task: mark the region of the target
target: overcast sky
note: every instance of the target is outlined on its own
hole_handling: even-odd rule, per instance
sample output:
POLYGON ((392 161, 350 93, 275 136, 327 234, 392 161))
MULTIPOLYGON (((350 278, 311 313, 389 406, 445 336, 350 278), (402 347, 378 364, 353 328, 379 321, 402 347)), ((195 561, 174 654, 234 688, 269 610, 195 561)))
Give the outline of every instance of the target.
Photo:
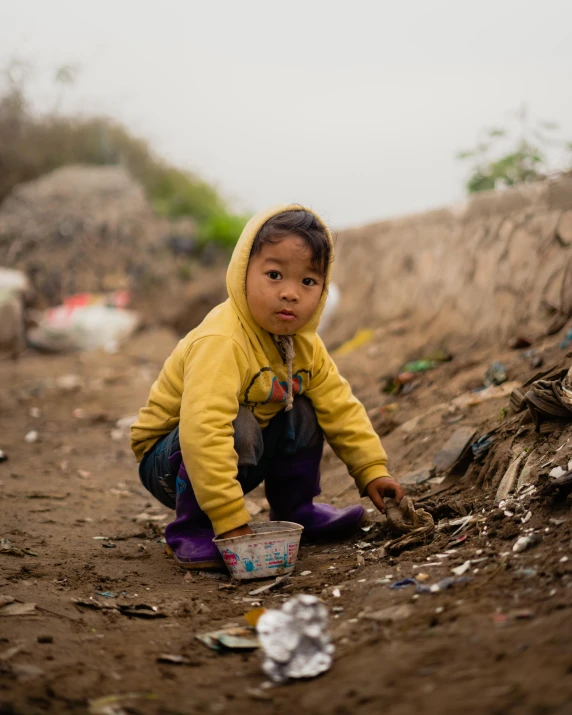
POLYGON ((112 114, 151 142, 158 152, 179 165, 194 170, 217 184, 239 209, 256 210, 279 201, 298 201, 314 207, 338 228, 448 204, 463 199, 462 183, 467 169, 454 159, 457 150, 472 146, 481 127, 501 123, 524 101, 534 115, 559 122, 566 137, 572 140, 572 2, 568 0, 482 0, 470 4, 456 0, 365 1, 309 0, 227 0, 111 0, 0 0, 0 61, 16 56, 31 61, 38 68, 32 91, 42 107, 53 106, 55 89, 48 82, 58 64, 79 63, 81 70, 75 88, 66 96, 62 109, 112 114))

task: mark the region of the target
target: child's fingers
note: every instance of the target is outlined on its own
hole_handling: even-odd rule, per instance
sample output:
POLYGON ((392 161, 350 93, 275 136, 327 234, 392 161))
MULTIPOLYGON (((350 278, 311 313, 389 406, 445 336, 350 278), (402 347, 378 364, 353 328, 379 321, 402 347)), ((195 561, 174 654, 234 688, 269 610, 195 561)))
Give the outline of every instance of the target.
POLYGON ((374 505, 381 513, 385 513, 385 506, 384 501, 381 495, 378 491, 374 489, 369 495, 371 500, 374 505))

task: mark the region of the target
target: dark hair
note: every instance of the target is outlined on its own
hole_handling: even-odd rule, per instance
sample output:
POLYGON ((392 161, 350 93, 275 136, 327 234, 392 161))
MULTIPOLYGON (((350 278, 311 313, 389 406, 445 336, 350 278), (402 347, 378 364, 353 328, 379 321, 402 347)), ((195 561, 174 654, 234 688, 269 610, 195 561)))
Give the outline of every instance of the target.
POLYGON ((326 229, 310 211, 302 210, 291 210, 280 213, 265 222, 255 237, 250 254, 250 258, 254 257, 261 249, 263 245, 279 243, 287 234, 293 234, 303 239, 312 252, 311 264, 325 276, 331 259, 331 249, 326 229))

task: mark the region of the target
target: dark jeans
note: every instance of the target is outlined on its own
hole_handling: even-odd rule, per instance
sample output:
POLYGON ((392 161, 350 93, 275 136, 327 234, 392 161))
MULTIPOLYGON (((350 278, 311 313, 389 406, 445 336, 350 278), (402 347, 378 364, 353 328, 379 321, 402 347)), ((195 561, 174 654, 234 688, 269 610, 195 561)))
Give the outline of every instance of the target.
MULTIPOLYGON (((235 432, 234 437, 234 447, 238 457, 238 479, 245 494, 251 491, 264 481, 271 469, 273 462, 283 456, 290 456, 306 448, 322 443, 325 436, 318 424, 314 409, 310 400, 303 395, 294 398, 294 405, 291 411, 278 413, 270 422, 265 429, 261 430, 252 412, 242 405, 233 424, 235 432)), ((171 433, 160 439, 154 445, 144 456, 139 467, 139 476, 144 487, 165 506, 174 509, 176 502, 175 485, 177 474, 168 458, 180 451, 178 425, 171 433)))

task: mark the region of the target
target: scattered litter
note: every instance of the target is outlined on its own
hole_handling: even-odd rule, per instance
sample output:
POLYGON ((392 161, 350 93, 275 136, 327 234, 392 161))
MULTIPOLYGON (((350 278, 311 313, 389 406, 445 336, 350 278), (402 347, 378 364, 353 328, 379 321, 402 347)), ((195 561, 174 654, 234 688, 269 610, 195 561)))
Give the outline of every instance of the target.
POLYGON ((307 576, 311 574, 313 572, 309 570, 304 570, 306 571, 302 571, 300 575, 303 576, 307 576))
POLYGON ((143 512, 134 517, 134 521, 139 523, 148 522, 155 523, 164 521, 168 518, 168 514, 152 514, 147 512, 143 512))
POLYGON ((572 420, 572 366, 571 368, 545 374, 544 379, 538 379, 531 384, 525 395, 525 399, 531 416, 537 431, 541 429, 541 422, 562 419, 572 420))
POLYGON ((458 578, 452 577, 447 577, 431 585, 427 585, 419 582, 419 580, 415 578, 407 578, 392 584, 390 588, 394 590, 398 590, 411 585, 415 586, 416 593, 437 593, 446 590, 452 586, 457 584, 469 582, 471 579, 468 577, 462 577, 458 578))
POLYGON ((252 627, 255 627, 261 615, 266 612, 266 609, 262 607, 258 607, 248 611, 244 614, 244 618, 248 625, 252 627))
POLYGON ((572 343, 572 328, 570 328, 566 333, 563 339, 560 343, 559 345, 560 349, 564 350, 568 348, 572 343))
MULTIPOLYGON (((95 594, 106 598, 117 598, 118 594, 116 592, 106 591, 96 591, 95 594)), ((122 596, 126 596, 128 592, 124 591, 123 591, 118 595, 122 596)))
POLYGON ((495 500, 498 503, 507 498, 509 494, 513 491, 519 472, 521 464, 526 456, 526 452, 524 450, 516 459, 512 461, 505 473, 500 483, 496 493, 495 500))
POLYGON ((337 357, 348 355, 357 349, 371 342, 374 336, 374 330, 370 329, 359 329, 353 337, 334 350, 332 354, 337 357))
POLYGON ((362 618, 375 621, 384 624, 391 624, 408 618, 413 614, 414 610, 412 606, 408 604, 400 604, 402 605, 391 606, 377 611, 360 614, 362 618))
POLYGON ((37 442, 39 438, 39 434, 37 430, 32 430, 27 433, 24 438, 24 441, 29 444, 32 444, 37 442))
POLYGON ((0 449, 0 463, 8 460, 8 456, 4 451, 0 449))
POLYGON ((280 610, 269 609, 259 620, 257 630, 264 653, 263 670, 275 683, 282 683, 291 678, 309 678, 314 677, 328 670, 331 666, 334 647, 327 632, 328 611, 325 605, 312 595, 301 594, 294 597, 285 603, 280 610))
POLYGON ((434 458, 434 465, 436 472, 445 472, 452 468, 464 458, 473 442, 476 435, 476 430, 471 426, 458 428, 434 458))
POLYGON ((336 598, 342 597, 341 596, 341 592, 340 588, 334 588, 332 592, 332 595, 336 598))
POLYGON ((0 654, 0 662, 5 663, 12 659, 12 658, 23 650, 24 646, 20 645, 8 649, 0 654))
POLYGON ((457 576, 461 576, 467 572, 471 566, 471 560, 467 560, 461 565, 457 567, 455 567, 451 569, 452 573, 456 575, 457 576))
POLYGON ((101 603, 90 597, 90 600, 75 599, 71 599, 76 606, 86 608, 93 610, 110 611, 117 611, 123 615, 130 617, 134 617, 148 619, 163 618, 168 617, 166 613, 160 611, 158 607, 142 603, 138 604, 125 604, 101 603))
POLYGON ((251 596, 256 596, 267 591, 271 590, 280 586, 289 578, 289 574, 278 577, 273 581, 262 586, 247 593, 251 596))
POLYGON ((34 347, 53 352, 72 350, 90 350, 102 348, 111 353, 116 352, 118 343, 129 337, 139 325, 141 319, 138 313, 117 306, 85 302, 83 305, 77 300, 78 296, 71 296, 63 304, 46 310, 37 326, 28 331, 28 339, 34 347))
POLYGON ((385 544, 385 548, 389 554, 397 554, 406 549, 415 547, 426 543, 432 539, 435 530, 435 526, 432 515, 423 509, 416 510, 410 497, 405 496, 399 504, 393 499, 385 499, 387 520, 394 531, 403 535, 385 544))
POLYGON ((569 470, 566 470, 559 466, 557 466, 550 471, 549 474, 550 477, 556 478, 564 476, 569 470))
POLYGON ((0 554, 4 554, 16 556, 21 557, 28 555, 36 557, 39 555, 36 552, 27 547, 18 547, 12 543, 9 539, 3 537, 0 542, 0 554))
POLYGON ((510 395, 513 390, 520 387, 520 383, 515 381, 506 382, 499 386, 493 385, 477 392, 473 392, 465 393, 456 398, 452 401, 452 405, 462 409, 466 407, 476 406, 488 400, 505 398, 510 395))
POLYGON ((35 603, 25 603, 17 601, 11 597, 7 597, 11 599, 3 604, 0 603, 0 616, 17 616, 38 615, 35 603))
POLYGON ((513 552, 519 553, 524 551, 537 545, 542 541, 542 536, 539 534, 531 534, 527 536, 523 536, 519 537, 515 543, 512 548, 513 552))
POLYGON ((63 391, 69 392, 80 389, 83 386, 84 382, 82 377, 76 374, 67 374, 56 377, 55 383, 58 388, 63 391))
POLYGON ((225 649, 234 650, 254 650, 260 647, 260 643, 253 627, 245 627, 233 626, 218 630, 196 635, 196 639, 204 644, 211 649, 217 651, 221 651, 225 649))
POLYGON ((499 362, 493 362, 487 370, 483 380, 484 387, 499 386, 507 381, 507 372, 505 366, 499 362))
POLYGON ((181 655, 167 654, 162 654, 157 657, 157 662, 166 664, 183 665, 190 665, 193 663, 190 659, 185 657, 181 655))
POLYGON ((487 433, 482 436, 471 445, 471 450, 476 461, 483 461, 486 456, 497 439, 492 433, 487 433))
POLYGON ((89 700, 89 715, 123 715, 125 712, 121 706, 125 701, 134 700, 156 700, 158 696, 150 692, 131 692, 114 695, 110 695, 91 700, 89 700))

